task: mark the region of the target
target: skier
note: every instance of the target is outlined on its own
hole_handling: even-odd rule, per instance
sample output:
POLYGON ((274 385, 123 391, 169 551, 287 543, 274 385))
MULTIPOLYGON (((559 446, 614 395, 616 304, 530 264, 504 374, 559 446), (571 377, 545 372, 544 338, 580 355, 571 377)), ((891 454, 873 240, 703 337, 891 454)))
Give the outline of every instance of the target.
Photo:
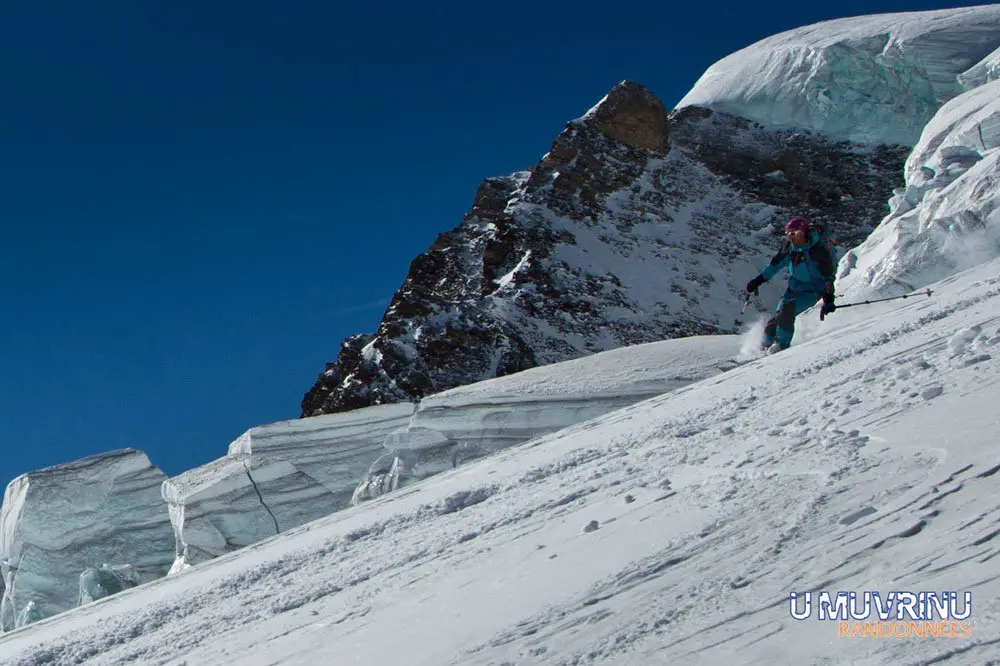
POLYGON ((747 284, 746 291, 750 294, 755 294, 761 285, 768 281, 784 268, 788 268, 789 280, 787 288, 779 302, 775 313, 766 324, 762 348, 772 353, 789 347, 794 333, 794 323, 797 316, 814 305, 822 298, 821 319, 836 310, 834 291, 835 261, 829 245, 817 230, 811 230, 807 221, 803 217, 795 216, 788 221, 785 228, 786 239, 767 267, 747 284))

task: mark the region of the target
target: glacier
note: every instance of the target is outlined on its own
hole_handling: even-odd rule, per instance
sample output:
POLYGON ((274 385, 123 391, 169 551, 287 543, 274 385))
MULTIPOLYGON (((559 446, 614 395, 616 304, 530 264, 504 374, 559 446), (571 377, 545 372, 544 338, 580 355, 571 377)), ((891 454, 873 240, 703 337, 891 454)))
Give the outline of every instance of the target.
POLYGON ((131 565, 110 566, 105 564, 99 567, 91 567, 84 570, 80 575, 79 596, 78 605, 83 605, 138 586, 140 582, 135 570, 131 565))
POLYGON ((958 75, 958 82, 966 92, 967 91, 985 84, 1000 78, 1000 48, 998 48, 966 71, 958 75))
POLYGON ((169 515, 175 536, 174 560, 169 573, 175 573, 349 506, 359 481, 368 474, 374 460, 384 455, 383 440, 393 432, 408 425, 415 408, 410 402, 365 408, 345 413, 271 423, 250 428, 230 444, 226 456, 168 479, 162 485, 162 496, 169 508, 169 515))
POLYGON ((895 143, 912 147, 904 168, 905 183, 888 202, 889 212, 869 236, 845 254, 837 270, 837 297, 848 300, 901 295, 1000 255, 997 149, 1000 145, 1000 4, 956 9, 854 17, 823 22, 774 35, 727 56, 709 68, 677 106, 701 105, 745 117, 767 127, 796 127, 869 145, 895 143))
POLYGON ((847 253, 838 268, 837 292, 850 297, 903 294, 1000 255, 1000 149, 1000 81, 976 77, 986 82, 951 100, 940 109, 926 126, 905 165, 905 184, 889 202, 890 212, 867 239, 847 253))
POLYGON ((413 403, 399 403, 369 407, 342 413, 272 423, 251 428, 228 446, 229 456, 264 454, 288 461, 299 470, 315 479, 336 495, 341 506, 348 506, 358 481, 368 470, 373 461, 385 452, 382 447, 383 440, 393 432, 407 426, 416 408, 413 403))
POLYGON ((590 356, 557 364, 560 372, 553 374, 545 366, 440 392, 421 401, 408 426, 391 433, 382 443, 387 452, 376 461, 354 492, 352 504, 370 499, 454 467, 663 393, 672 391, 734 367, 743 353, 738 336, 723 335, 711 337, 682 338, 615 349, 599 353, 607 370, 598 377, 593 377, 593 360, 590 356))
POLYGON ((326 515, 344 507, 343 498, 286 460, 259 454, 222 458, 166 480, 162 483, 162 495, 167 504, 175 538, 176 557, 169 572, 175 573, 326 515))
POLYGON ((413 404, 385 405, 352 412, 258 426, 236 439, 224 457, 168 479, 142 453, 134 450, 117 451, 24 475, 8 485, 0 518, 0 549, 3 559, 2 629, 7 631, 203 563, 344 509, 348 491, 359 500, 378 496, 477 458, 721 373, 737 364, 741 342, 735 335, 706 339, 677 339, 596 353, 607 369, 593 377, 593 357, 559 364, 557 374, 543 367, 446 392, 424 400, 416 411, 413 404))
MULTIPOLYGON (((1000 5, 864 16, 832 20, 779 33, 741 49, 712 65, 676 106, 702 106, 744 117, 773 128, 801 127, 837 138, 868 144, 914 145, 926 124, 943 104, 965 91, 960 77, 1000 48, 1000 5)), ((989 64, 982 64, 978 70, 968 72, 969 79, 988 75, 989 64)))
POLYGON ((409 426, 391 433, 383 442, 382 447, 386 452, 375 460, 353 493, 351 501, 352 505, 375 498, 456 466, 461 460, 460 446, 438 430, 417 426, 409 426))
POLYGON ((78 605, 81 576, 87 569, 128 566, 137 585, 165 576, 171 565, 174 537, 166 507, 159 494, 165 475, 151 463, 145 453, 132 449, 122 449, 21 475, 7 485, 0 517, 0 552, 4 589, 0 610, 0 628, 7 631, 70 609, 78 605))

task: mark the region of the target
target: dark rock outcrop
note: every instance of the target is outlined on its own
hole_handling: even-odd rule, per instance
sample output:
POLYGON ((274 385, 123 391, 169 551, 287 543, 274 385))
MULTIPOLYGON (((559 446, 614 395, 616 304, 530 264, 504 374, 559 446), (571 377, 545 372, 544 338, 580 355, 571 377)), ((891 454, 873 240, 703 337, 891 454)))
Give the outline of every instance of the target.
POLYGON ((893 189, 903 182, 902 167, 911 148, 893 145, 868 146, 825 140, 805 130, 768 131, 752 121, 698 107, 686 107, 672 114, 671 125, 675 144, 690 152, 704 166, 750 197, 782 209, 793 210, 813 221, 823 222, 836 231, 838 240, 847 247, 858 244, 870 233, 888 210, 887 203, 893 189))
POLYGON ((374 335, 356 335, 344 340, 337 361, 328 365, 301 402, 303 417, 422 397, 441 390, 625 345, 690 335, 733 332, 733 309, 745 283, 775 249, 775 234, 789 216, 799 214, 829 223, 845 244, 852 245, 864 238, 883 215, 893 188, 901 183, 905 146, 868 147, 833 142, 808 132, 769 131, 745 119, 692 107, 669 113, 654 95, 636 83, 622 82, 584 116, 567 124, 543 159, 531 170, 484 181, 460 226, 439 236, 427 251, 415 259, 374 335))

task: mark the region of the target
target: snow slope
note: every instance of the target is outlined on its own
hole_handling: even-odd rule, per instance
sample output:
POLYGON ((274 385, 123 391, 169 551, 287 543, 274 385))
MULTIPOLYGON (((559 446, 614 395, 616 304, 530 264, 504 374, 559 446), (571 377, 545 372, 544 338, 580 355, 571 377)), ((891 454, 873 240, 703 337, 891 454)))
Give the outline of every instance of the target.
POLYGON ((892 143, 910 146, 916 142, 923 128, 942 104, 964 91, 963 85, 979 85, 996 70, 994 50, 1000 45, 1000 4, 965 8, 852 17, 810 25, 774 35, 738 51, 710 66, 677 107, 698 105, 748 118, 771 128, 804 127, 835 137, 868 144, 892 143))
MULTIPOLYGON (((1000 262, 994 261, 933 285, 934 296, 838 311, 792 349, 554 433, 207 563, 0 637, 0 663, 27 666, 82 664, 408 664, 750 664, 981 664, 1000 655, 1000 457, 996 444, 1000 395, 1000 262), (818 591, 969 591, 973 596, 970 638, 839 638, 836 622, 790 618, 789 592, 818 591)), ((595 360, 592 376, 614 372, 595 360)))
POLYGON ((385 454, 377 459, 354 492, 353 504, 390 492, 466 462, 681 387, 731 368, 741 353, 739 336, 722 335, 709 338, 699 337, 662 341, 601 352, 598 358, 585 358, 561 362, 556 371, 545 366, 440 392, 422 400, 407 427, 395 431, 384 440, 385 454), (594 374, 595 364, 603 369, 599 375, 594 374))

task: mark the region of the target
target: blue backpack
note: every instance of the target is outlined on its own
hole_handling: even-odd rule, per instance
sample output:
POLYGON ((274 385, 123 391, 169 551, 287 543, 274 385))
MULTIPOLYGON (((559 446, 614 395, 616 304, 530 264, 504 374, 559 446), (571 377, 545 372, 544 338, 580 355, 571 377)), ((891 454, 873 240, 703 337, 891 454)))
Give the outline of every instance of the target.
POLYGON ((825 223, 821 222, 809 222, 810 231, 814 231, 818 234, 821 244, 825 246, 833 259, 834 267, 838 264, 841 257, 839 245, 833 233, 825 223))

